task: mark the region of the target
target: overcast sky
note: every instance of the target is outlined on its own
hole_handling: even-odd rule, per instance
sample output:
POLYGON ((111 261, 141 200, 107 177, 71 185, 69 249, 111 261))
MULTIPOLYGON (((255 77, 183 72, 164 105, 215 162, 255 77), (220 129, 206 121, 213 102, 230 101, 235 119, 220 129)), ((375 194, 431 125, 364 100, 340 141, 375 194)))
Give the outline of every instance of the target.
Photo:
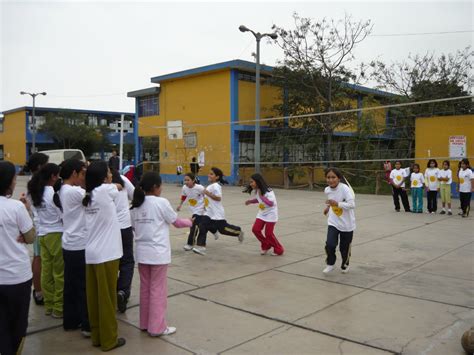
MULTIPOLYGON (((473 33, 463 33, 439 35, 393 36, 386 37, 377 35, 473 30, 473 6, 471 1, 373 2, 347 1, 315 2, 193 2, 177 2, 47 1, 0 1, 1 54, 0 59, 0 112, 20 106, 31 105, 31 97, 18 95, 20 91, 47 91, 48 95, 37 99, 37 106, 105 110, 134 111, 134 100, 126 97, 126 92, 152 86, 149 79, 154 76, 233 59, 253 60, 251 54, 255 49, 255 40, 251 34, 237 31, 240 23, 261 32, 270 31, 272 24, 292 28, 292 12, 311 18, 342 18, 346 12, 356 19, 371 19, 374 25, 373 36, 368 37, 355 51, 357 60, 366 62, 377 58, 387 62, 404 59, 411 53, 424 53, 428 51, 446 54, 473 44, 473 33)), ((273 66, 282 55, 278 47, 264 42, 261 49, 262 62, 273 66)))

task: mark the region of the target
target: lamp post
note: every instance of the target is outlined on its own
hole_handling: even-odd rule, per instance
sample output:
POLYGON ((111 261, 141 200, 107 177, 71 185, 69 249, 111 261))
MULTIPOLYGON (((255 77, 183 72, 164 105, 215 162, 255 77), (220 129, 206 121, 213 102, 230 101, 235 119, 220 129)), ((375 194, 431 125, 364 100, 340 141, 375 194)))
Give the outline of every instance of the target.
POLYGON ((35 109, 35 100, 36 96, 41 95, 45 95, 48 93, 44 92, 36 93, 32 93, 21 91, 20 94, 23 95, 29 95, 31 96, 33 100, 32 113, 32 153, 36 153, 36 128, 35 109))
POLYGON ((267 37, 275 40, 277 37, 277 33, 266 33, 262 34, 259 32, 255 32, 243 25, 238 27, 241 32, 251 32, 254 36, 256 40, 256 102, 255 125, 255 147, 254 151, 255 155, 255 171, 260 174, 260 42, 262 38, 267 37))

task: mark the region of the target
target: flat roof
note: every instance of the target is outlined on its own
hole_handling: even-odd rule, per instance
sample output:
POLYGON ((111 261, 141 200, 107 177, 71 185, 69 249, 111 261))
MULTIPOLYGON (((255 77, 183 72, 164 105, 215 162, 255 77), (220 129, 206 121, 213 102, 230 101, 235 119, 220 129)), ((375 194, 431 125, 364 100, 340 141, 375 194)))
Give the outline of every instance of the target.
MULTIPOLYGON (((129 115, 135 115, 135 113, 127 112, 106 111, 79 109, 57 108, 39 107, 35 107, 35 110, 39 111, 60 112, 64 112, 83 113, 87 114, 108 115, 122 115, 120 114, 129 115)), ((3 115, 16 112, 20 111, 31 110, 34 108, 31 106, 24 106, 2 112, 3 115)))
POLYGON ((127 92, 127 97, 139 97, 151 95, 155 94, 159 94, 161 90, 160 87, 152 87, 148 88, 138 90, 127 92))

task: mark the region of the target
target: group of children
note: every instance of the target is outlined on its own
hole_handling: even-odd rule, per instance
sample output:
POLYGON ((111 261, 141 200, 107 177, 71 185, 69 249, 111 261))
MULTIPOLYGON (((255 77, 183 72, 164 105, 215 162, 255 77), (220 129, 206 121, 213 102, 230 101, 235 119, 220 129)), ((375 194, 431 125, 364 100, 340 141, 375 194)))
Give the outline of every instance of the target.
MULTIPOLYGON (((390 174, 389 181, 392 186, 393 199, 396 211, 400 212, 400 203, 399 199, 401 198, 405 212, 423 213, 423 191, 426 190, 427 204, 427 212, 433 214, 437 212, 437 206, 438 192, 440 192, 442 207, 440 214, 445 214, 452 215, 451 194, 451 188, 453 181, 453 176, 448 159, 442 162, 442 169, 438 169, 438 162, 434 159, 430 159, 424 174, 420 172, 420 168, 419 164, 413 164, 412 168, 403 168, 400 161, 395 161, 395 167, 390 174), (411 210, 405 185, 405 180, 409 177, 410 181, 410 189, 412 197, 412 207, 411 210)), ((468 217, 470 210, 470 202, 474 185, 474 174, 471 169, 468 158, 465 158, 460 161, 459 168, 457 175, 458 179, 458 190, 460 195, 461 211, 459 214, 463 217, 468 217)))

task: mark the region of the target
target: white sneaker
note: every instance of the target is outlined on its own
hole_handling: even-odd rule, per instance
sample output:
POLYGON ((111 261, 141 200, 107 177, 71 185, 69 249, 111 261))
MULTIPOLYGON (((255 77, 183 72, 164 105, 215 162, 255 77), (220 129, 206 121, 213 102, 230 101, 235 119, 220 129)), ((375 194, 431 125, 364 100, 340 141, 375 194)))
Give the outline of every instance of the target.
POLYGON ((211 233, 214 235, 214 239, 217 240, 219 239, 220 235, 220 234, 217 230, 215 233, 211 233))
POLYGON ((154 333, 149 333, 149 335, 153 337, 157 337, 161 336, 170 335, 175 333, 177 329, 174 327, 168 327, 161 333, 156 334, 154 333))
POLYGON ((346 266, 346 268, 341 270, 342 273, 345 274, 349 272, 349 266, 350 265, 346 266))
POLYGON ((334 266, 332 265, 327 265, 325 269, 324 268, 323 273, 327 274, 334 270, 334 266))
POLYGON ((90 338, 91 336, 91 332, 89 331, 82 330, 81 333, 85 338, 90 338))
POLYGON ((189 251, 193 249, 193 246, 188 244, 187 244, 183 246, 183 248, 185 251, 189 251))
POLYGON ((243 243, 244 239, 244 232, 242 231, 240 231, 240 233, 238 237, 239 242, 242 243, 243 243))
POLYGON ((193 247, 192 250, 195 253, 202 255, 206 255, 206 248, 201 246, 195 246, 197 247, 193 247))
POLYGON ((269 253, 270 249, 266 249, 268 250, 262 250, 260 251, 260 255, 265 255, 269 253))

